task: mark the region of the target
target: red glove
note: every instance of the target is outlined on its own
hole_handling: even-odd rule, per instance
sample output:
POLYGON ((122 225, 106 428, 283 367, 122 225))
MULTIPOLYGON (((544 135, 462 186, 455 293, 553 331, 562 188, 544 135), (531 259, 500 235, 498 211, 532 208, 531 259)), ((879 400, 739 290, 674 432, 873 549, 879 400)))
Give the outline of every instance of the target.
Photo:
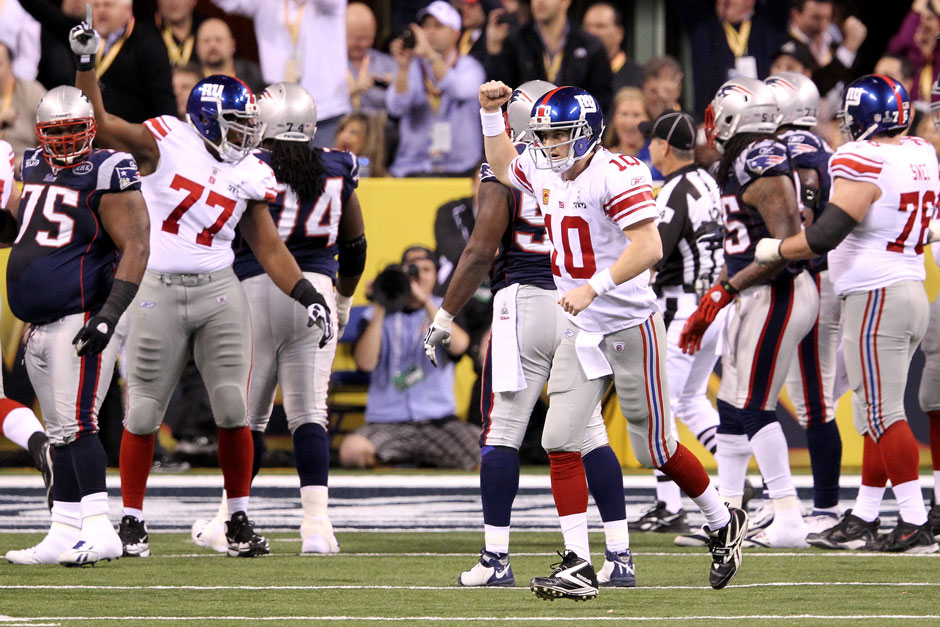
POLYGON ((697 309, 709 324, 713 322, 720 310, 731 303, 738 290, 731 285, 728 281, 723 281, 715 285, 704 294, 697 309))
POLYGON ((691 355, 701 349, 702 339, 711 322, 705 319, 700 306, 687 320, 681 332, 679 340, 679 346, 685 354, 691 355))

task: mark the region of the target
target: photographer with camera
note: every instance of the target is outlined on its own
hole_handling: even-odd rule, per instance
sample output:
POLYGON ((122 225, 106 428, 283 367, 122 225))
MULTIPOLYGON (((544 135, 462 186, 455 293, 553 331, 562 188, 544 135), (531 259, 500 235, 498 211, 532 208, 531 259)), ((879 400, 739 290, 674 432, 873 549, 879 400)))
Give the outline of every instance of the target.
POLYGON ((353 352, 357 368, 372 373, 365 411, 366 425, 345 437, 340 447, 340 462, 344 467, 369 468, 378 465, 411 465, 466 469, 472 469, 479 464, 479 429, 456 417, 454 362, 467 350, 470 341, 465 331, 453 325, 450 346, 438 347, 436 358, 440 367, 435 368, 424 355, 424 337, 440 306, 441 298, 430 295, 437 279, 437 265, 433 252, 422 246, 411 246, 403 252, 401 263, 386 267, 374 280, 371 287, 372 309, 363 316, 367 321, 353 352))
POLYGON ((457 10, 444 0, 435 0, 417 14, 418 24, 412 24, 390 44, 390 52, 398 65, 398 71, 386 95, 386 107, 390 116, 399 118, 400 141, 390 171, 396 177, 423 175, 446 176, 471 176, 482 156, 483 145, 478 116, 477 90, 485 79, 483 66, 471 56, 459 54, 458 45, 461 29, 461 17, 457 10))

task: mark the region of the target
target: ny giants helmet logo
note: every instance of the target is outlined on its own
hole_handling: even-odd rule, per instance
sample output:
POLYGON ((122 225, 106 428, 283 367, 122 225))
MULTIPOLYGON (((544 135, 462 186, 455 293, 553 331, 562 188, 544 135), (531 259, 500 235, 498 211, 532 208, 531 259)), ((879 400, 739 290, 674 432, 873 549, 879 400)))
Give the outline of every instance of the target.
POLYGON ((200 86, 201 100, 206 101, 216 101, 220 99, 223 93, 224 85, 220 84, 207 83, 200 86))
POLYGON ((594 98, 588 94, 576 94, 575 97, 580 107, 580 118, 584 118, 585 114, 589 113, 593 113, 597 111, 596 104, 594 98))

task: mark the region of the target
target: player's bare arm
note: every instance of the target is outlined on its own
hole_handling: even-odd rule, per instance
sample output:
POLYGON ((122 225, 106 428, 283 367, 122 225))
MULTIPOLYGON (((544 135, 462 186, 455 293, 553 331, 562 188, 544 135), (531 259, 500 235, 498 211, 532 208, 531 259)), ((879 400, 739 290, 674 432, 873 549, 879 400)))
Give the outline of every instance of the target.
POLYGON ((241 234, 250 247, 262 267, 278 288, 289 295, 298 282, 304 278, 296 261, 290 253, 279 236, 267 205, 264 201, 252 201, 248 205, 239 223, 239 227, 241 234))
POLYGON ((499 81, 490 81, 481 85, 479 92, 479 98, 481 105, 481 118, 483 126, 484 146, 486 158, 498 180, 507 185, 511 185, 508 172, 510 163, 518 155, 511 139, 505 132, 505 124, 502 117, 501 106, 508 101, 512 94, 511 88, 499 81))
POLYGON ((653 219, 647 219, 631 225, 623 230, 629 241, 617 261, 608 268, 612 284, 602 288, 595 278, 604 274, 603 270, 599 272, 587 283, 563 295, 558 302, 567 313, 576 315, 588 307, 598 294, 624 282, 631 280, 643 272, 651 269, 662 257, 662 243, 659 231, 653 219))
POLYGON ((361 277, 365 265, 367 248, 361 206, 354 191, 344 204, 339 227, 338 240, 338 272, 336 286, 337 337, 342 337, 348 321, 351 308, 353 295, 361 277))

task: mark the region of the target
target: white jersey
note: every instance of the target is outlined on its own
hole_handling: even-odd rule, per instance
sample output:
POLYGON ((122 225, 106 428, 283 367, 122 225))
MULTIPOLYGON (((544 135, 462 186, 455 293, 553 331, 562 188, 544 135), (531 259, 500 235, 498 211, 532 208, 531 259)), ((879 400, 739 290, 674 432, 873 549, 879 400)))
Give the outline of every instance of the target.
POLYGON ((829 172, 833 181, 838 177, 854 181, 875 183, 880 189, 882 194, 870 207, 865 217, 828 256, 829 267, 835 293, 840 296, 850 293, 873 290, 906 280, 925 281, 923 251, 929 219, 935 215, 939 178, 937 156, 933 146, 921 138, 903 137, 900 144, 888 144, 875 141, 856 141, 841 146, 829 162, 829 172))
POLYGON ((7 142, 0 140, 0 209, 6 208, 12 193, 13 185, 15 185, 14 174, 14 154, 11 145, 7 142))
POLYGON ((170 116, 161 116, 143 122, 157 141, 160 156, 156 171, 142 178, 142 189, 150 217, 150 255, 147 269, 161 273, 204 274, 231 266, 234 258, 232 245, 236 227, 250 200, 269 201, 276 199, 276 180, 270 167, 252 154, 236 164, 217 161, 210 153, 200 134, 186 123, 170 116))
MULTIPOLYGON (((508 170, 512 185, 535 198, 545 217, 546 228, 552 243, 551 265, 556 286, 563 294, 582 285, 598 271, 610 267, 620 256, 629 242, 622 229, 647 219, 657 219, 659 215, 652 193, 650 170, 640 160, 598 148, 586 170, 571 182, 551 170, 537 168, 528 150, 513 160, 508 170)), ((568 316, 578 327, 587 332, 607 334, 641 324, 658 310, 655 295, 649 284, 650 272, 644 272, 594 300, 592 304, 577 316, 568 316)))

